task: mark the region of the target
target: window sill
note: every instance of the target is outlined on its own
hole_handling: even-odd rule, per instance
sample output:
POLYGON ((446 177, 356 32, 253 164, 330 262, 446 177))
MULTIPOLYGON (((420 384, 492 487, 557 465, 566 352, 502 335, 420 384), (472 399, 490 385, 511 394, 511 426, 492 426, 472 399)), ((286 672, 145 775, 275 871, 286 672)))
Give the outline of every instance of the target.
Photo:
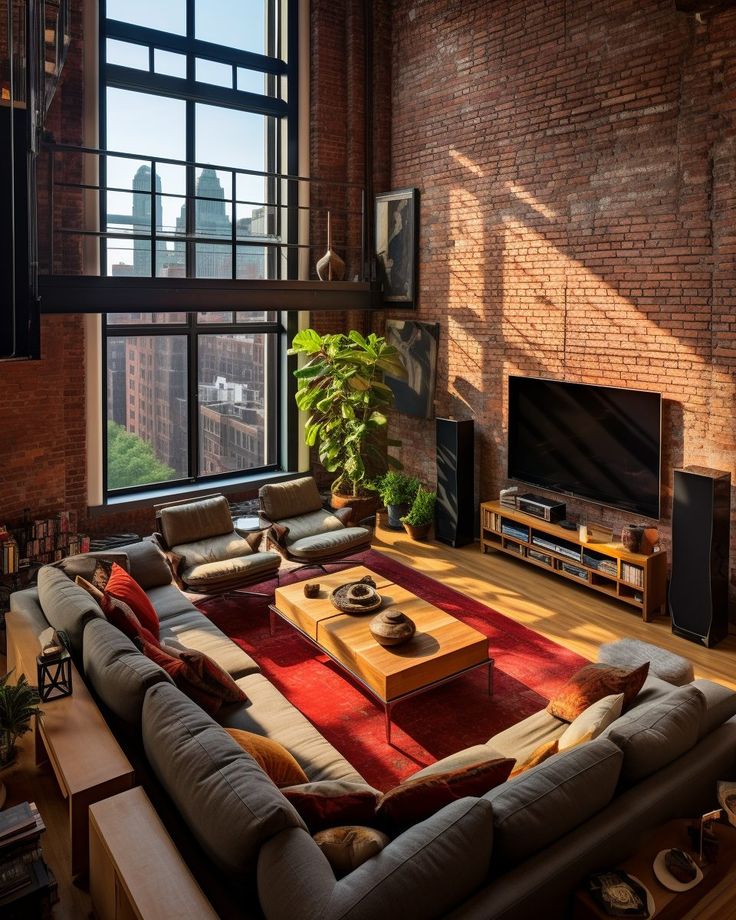
POLYGON ((191 498, 195 499, 202 496, 217 493, 226 494, 248 492, 256 492, 263 485, 285 481, 310 474, 295 472, 274 471, 249 475, 243 475, 210 482, 154 488, 144 492, 110 497, 104 504, 88 507, 89 516, 93 518, 108 514, 149 507, 162 502, 191 498))

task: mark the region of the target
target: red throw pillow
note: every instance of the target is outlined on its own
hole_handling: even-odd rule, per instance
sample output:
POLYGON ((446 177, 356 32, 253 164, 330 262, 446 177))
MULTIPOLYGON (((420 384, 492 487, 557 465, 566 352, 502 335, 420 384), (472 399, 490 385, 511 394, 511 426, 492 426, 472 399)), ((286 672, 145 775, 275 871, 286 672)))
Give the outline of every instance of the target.
POLYGON ((645 682, 649 669, 649 661, 635 669, 628 669, 600 663, 586 665, 574 675, 548 705, 547 710, 550 714, 563 721, 572 722, 587 708, 608 695, 624 693, 623 707, 624 711, 630 707, 645 682))
POLYGON ((107 620, 133 641, 138 639, 156 643, 158 641, 151 631, 142 625, 140 621, 128 604, 112 596, 104 595, 101 601, 101 606, 107 620))
POLYGON ((222 705, 222 700, 204 686, 201 678, 191 664, 169 653, 155 639, 153 642, 142 639, 140 643, 143 653, 166 671, 180 690, 207 713, 212 716, 216 715, 222 705))
POLYGON ((229 673, 210 657, 199 651, 181 646, 168 644, 165 639, 162 649, 169 654, 184 661, 192 667, 200 680, 204 689, 221 700, 221 704, 240 703, 247 701, 247 696, 238 686, 229 673))
POLYGON ((359 825, 370 826, 375 825, 375 811, 380 794, 376 791, 343 781, 323 781, 281 788, 281 792, 288 799, 305 822, 312 834, 323 829, 345 825, 359 825))
POLYGON ((478 797, 506 781, 515 763, 513 758, 498 758, 445 773, 431 774, 415 780, 408 779, 382 796, 377 805, 376 816, 381 826, 385 826, 393 833, 400 833, 408 827, 424 820, 455 800, 468 796, 478 797))
POLYGON ((143 626, 147 629, 158 639, 160 631, 158 616, 151 602, 140 585, 118 564, 114 563, 105 588, 105 594, 110 595, 128 604, 143 626))

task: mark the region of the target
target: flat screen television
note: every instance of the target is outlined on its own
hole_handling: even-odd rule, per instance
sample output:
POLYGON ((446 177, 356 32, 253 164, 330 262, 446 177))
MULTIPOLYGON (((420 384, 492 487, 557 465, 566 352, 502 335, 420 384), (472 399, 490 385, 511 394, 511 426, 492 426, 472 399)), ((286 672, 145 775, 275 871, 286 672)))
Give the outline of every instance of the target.
POLYGON ((661 414, 661 394, 647 391, 581 384, 518 376, 509 376, 508 477, 548 490, 608 505, 649 518, 660 518, 661 414))

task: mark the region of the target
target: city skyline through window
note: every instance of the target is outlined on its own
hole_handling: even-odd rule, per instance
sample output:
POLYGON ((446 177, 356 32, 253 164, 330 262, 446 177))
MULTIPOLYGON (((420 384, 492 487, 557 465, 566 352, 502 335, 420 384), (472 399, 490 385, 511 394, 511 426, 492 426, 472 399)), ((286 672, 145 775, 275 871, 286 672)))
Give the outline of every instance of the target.
MULTIPOLYGON (((105 237, 103 268, 110 276, 260 279, 279 277, 279 205, 272 173, 280 171, 280 120, 285 119, 283 61, 257 57, 275 49, 278 27, 276 0, 170 0, 153 4, 132 0, 107 0, 100 43, 104 81, 102 97, 103 170, 105 237), (171 78, 182 81, 180 93, 171 78)), ((278 311, 207 311, 205 302, 200 313, 110 314, 105 323, 106 484, 108 492, 277 467, 278 452, 279 358, 283 329, 278 311)))

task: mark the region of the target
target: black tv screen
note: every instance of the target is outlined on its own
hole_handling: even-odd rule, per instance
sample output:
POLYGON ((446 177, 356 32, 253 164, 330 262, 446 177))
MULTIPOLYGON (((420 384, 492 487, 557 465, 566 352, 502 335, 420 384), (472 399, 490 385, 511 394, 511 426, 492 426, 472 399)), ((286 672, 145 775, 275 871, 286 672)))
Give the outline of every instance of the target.
POLYGON ((544 379, 509 376, 508 477, 549 490, 609 505, 650 518, 660 517, 661 394, 646 391, 571 383, 544 379))

